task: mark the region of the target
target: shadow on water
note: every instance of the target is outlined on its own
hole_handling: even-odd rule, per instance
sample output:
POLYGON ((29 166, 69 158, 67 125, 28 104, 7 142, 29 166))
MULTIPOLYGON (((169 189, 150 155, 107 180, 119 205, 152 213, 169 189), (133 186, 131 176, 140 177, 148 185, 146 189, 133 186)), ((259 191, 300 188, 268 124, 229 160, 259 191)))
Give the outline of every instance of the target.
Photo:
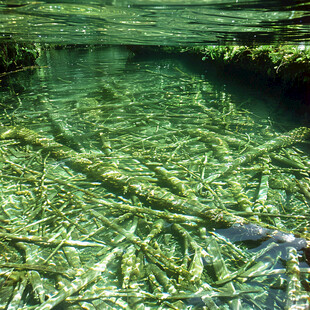
MULTIPOLYGON (((310 123, 310 113, 309 94, 303 89, 299 91, 297 88, 290 89, 290 85, 284 85, 281 83, 268 80, 265 76, 261 76, 253 75, 253 73, 242 69, 228 68, 220 64, 212 64, 201 61, 199 56, 195 56, 180 54, 174 54, 170 56, 162 52, 156 53, 143 52, 128 61, 149 62, 155 61, 162 62, 166 61, 171 62, 176 61, 180 62, 183 69, 186 73, 201 77, 211 84, 215 92, 223 92, 231 95, 238 108, 243 109, 247 109, 260 118, 264 118, 271 122, 281 130, 289 130, 295 127, 302 126, 308 126, 310 123)), ((133 48, 134 52, 137 49, 133 48)))
POLYGON ((203 74, 220 89, 222 89, 236 96, 240 101, 239 108, 245 108, 262 117, 268 118, 283 128, 288 130, 298 126, 308 126, 310 123, 310 111, 308 93, 303 89, 290 88, 290 85, 283 85, 282 83, 270 81, 266 77, 253 75, 251 72, 239 69, 224 69, 216 65, 207 65, 203 74), (251 98, 255 98, 254 102, 251 98))

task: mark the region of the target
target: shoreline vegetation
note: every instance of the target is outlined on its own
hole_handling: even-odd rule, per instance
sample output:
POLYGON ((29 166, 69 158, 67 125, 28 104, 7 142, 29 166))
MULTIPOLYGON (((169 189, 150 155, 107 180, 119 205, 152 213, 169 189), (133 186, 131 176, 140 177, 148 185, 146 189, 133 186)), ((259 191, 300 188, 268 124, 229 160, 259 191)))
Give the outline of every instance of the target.
POLYGON ((279 89, 280 96, 286 99, 290 99, 288 106, 288 110, 292 108, 291 104, 294 103, 294 109, 307 120, 309 120, 310 110, 310 49, 289 45, 280 46, 268 45, 256 46, 258 47, 236 46, 200 46, 184 47, 150 46, 129 46, 128 48, 136 55, 151 55, 155 54, 159 55, 184 56, 196 61, 202 61, 199 65, 205 67, 206 69, 211 67, 225 75, 229 75, 243 83, 256 85, 261 88, 270 88, 279 89))
POLYGON ((77 48, 82 47, 89 48, 92 46, 86 45, 79 45, 75 44, 67 45, 45 44, 33 43, 34 44, 28 43, 3 42, 5 43, 0 43, 0 77, 17 72, 25 70, 29 68, 36 68, 36 62, 39 57, 44 50, 53 50, 71 48, 77 48))
POLYGON ((281 82, 287 85, 290 84, 296 87, 303 87, 310 84, 310 49, 291 45, 283 46, 264 45, 256 47, 236 46, 210 46, 176 47, 154 46, 131 46, 128 48, 136 54, 162 53, 169 54, 180 54, 194 56, 208 64, 214 64, 225 69, 236 70, 240 70, 240 73, 247 72, 257 75, 262 78, 267 78, 275 82, 281 82))
MULTIPOLYGON (((240 46, 193 46, 189 47, 175 46, 125 46, 136 56, 158 56, 189 57, 190 61, 199 62, 202 67, 207 69, 211 67, 217 71, 222 72, 223 76, 228 76, 239 81, 244 84, 253 86, 254 85, 263 89, 271 88, 271 92, 275 95, 281 96, 284 100, 288 110, 293 109, 302 117, 304 122, 308 124, 310 113, 310 48, 299 46, 285 45, 281 46, 269 45, 263 45, 254 47, 240 46), (277 88, 277 94, 272 90, 277 88)), ((85 45, 65 45, 2 43, 0 46, 0 77, 16 72, 21 71, 36 65, 36 60, 40 55, 43 50, 52 49, 75 48, 83 47, 88 48, 92 48, 95 46, 85 45)))
MULTIPOLYGON (((255 47, 239 46, 203 46, 181 47, 159 46, 140 46, 127 46, 129 50, 133 51, 135 55, 140 54, 154 54, 187 55, 203 61, 207 65, 215 65, 222 69, 237 72, 241 75, 245 73, 254 75, 260 79, 266 79, 270 82, 283 84, 283 86, 302 91, 307 89, 310 84, 310 49, 291 45, 283 46, 264 45, 255 47)), ((80 45, 63 45, 65 46, 43 44, 0 43, 0 72, 2 73, 19 69, 26 66, 34 65, 42 50, 50 49, 71 48, 76 48, 80 45)))
POLYGON ((39 57, 40 51, 40 46, 36 44, 12 43, 0 43, 0 74, 3 75, 10 72, 15 71, 20 71, 22 68, 35 65, 35 60, 39 57))

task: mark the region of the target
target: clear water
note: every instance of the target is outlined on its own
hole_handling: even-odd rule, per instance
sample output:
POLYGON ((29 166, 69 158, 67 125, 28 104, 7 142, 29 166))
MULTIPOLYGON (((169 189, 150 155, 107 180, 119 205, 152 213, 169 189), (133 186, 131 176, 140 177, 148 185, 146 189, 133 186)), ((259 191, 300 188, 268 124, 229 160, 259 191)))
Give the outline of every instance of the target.
MULTIPOLYGON (((185 58, 149 57, 135 57, 126 49, 119 46, 97 49, 56 50, 44 53, 39 60, 39 68, 4 76, 0 94, 2 110, 1 121, 3 125, 19 125, 35 131, 45 137, 53 138, 90 158, 96 157, 109 169, 117 169, 131 179, 156 189, 175 193, 176 189, 153 172, 156 167, 167 169, 193 190, 196 198, 187 200, 194 205, 195 199, 205 207, 215 208, 220 213, 223 208, 233 213, 242 211, 236 202, 238 194, 233 195, 233 182, 240 183, 242 192, 253 204, 259 198, 258 191, 264 174, 262 168, 267 157, 250 163, 231 177, 218 179, 208 187, 203 185, 206 179, 246 152, 248 145, 261 145, 300 125, 298 120, 281 108, 279 97, 247 84, 241 84, 210 68, 202 68, 200 63, 194 63, 185 58), (240 142, 239 146, 230 145, 230 153, 221 153, 221 140, 234 138, 240 142), (68 135, 68 139, 54 135, 58 123, 68 135), (212 134, 205 142, 201 137, 202 133, 194 135, 192 130, 212 134)), ((288 249, 296 249, 301 258, 300 267, 306 268, 305 241, 286 233, 270 237, 274 232, 251 226, 225 228, 216 226, 217 218, 207 224, 183 219, 182 223, 190 235, 215 261, 205 256, 199 261, 205 265, 203 281, 184 286, 176 284, 174 273, 166 272, 179 291, 175 300, 165 299, 172 292, 166 287, 157 293, 164 301, 160 302, 146 296, 138 290, 156 292, 144 272, 131 278, 132 287, 124 298, 123 274, 120 270, 121 257, 108 265, 109 275, 104 272, 97 289, 112 290, 119 298, 107 300, 96 306, 103 309, 119 309, 144 305, 152 309, 167 309, 171 306, 181 309, 200 309, 206 304, 235 310, 242 305, 243 309, 283 309, 288 303, 287 277, 285 273, 285 263, 289 258, 288 249), (251 264, 253 275, 248 274, 232 284, 214 284, 223 272, 230 275, 256 254, 256 258, 251 264), (213 285, 215 296, 210 295, 205 283, 213 285), (140 293, 142 298, 128 296, 140 293), (226 267, 220 267, 222 258, 226 267)), ((67 158, 56 160, 36 149, 20 149, 12 139, 1 141, 2 203, 5 211, 2 215, 11 231, 16 227, 30 227, 24 234, 47 235, 60 233, 61 227, 70 226, 66 219, 54 215, 52 206, 56 206, 71 220, 93 233, 97 242, 101 242, 104 249, 109 248, 111 240, 122 240, 111 246, 123 246, 123 254, 130 252, 128 244, 107 226, 103 231, 88 210, 98 210, 107 217, 116 218, 119 224, 128 231, 133 230, 143 240, 149 235, 156 218, 142 215, 135 217, 115 209, 112 213, 103 205, 102 199, 121 205, 125 203, 138 207, 150 207, 149 202, 103 186, 97 177, 88 179, 76 169, 72 171, 67 158), (31 182, 30 175, 40 175, 38 183, 31 182)), ((263 212, 291 214, 292 218, 272 218, 267 222, 282 231, 284 225, 293 232, 302 232, 305 219, 295 220, 297 214, 309 218, 308 198, 295 187, 292 191, 275 186, 277 178, 293 183, 296 177, 294 167, 275 161, 270 167, 268 197, 263 212)), ((175 220, 167 220, 156 238, 162 251, 173 262, 179 264, 183 256, 191 259, 198 254, 192 245, 184 255, 184 241, 173 224, 175 220)), ((102 260, 101 248, 79 247, 77 251, 83 266, 92 266, 102 260)), ((310 163, 306 143, 296 149, 289 147, 279 153, 307 167, 310 163)), ((40 265, 54 250, 30 245, 28 251, 38 258, 40 265)), ((71 269, 60 250, 50 260, 50 264, 71 269)), ((24 305, 38 305, 38 301, 25 291, 24 305)), ((42 279, 45 289, 53 287, 52 277, 45 273, 42 279)), ((85 234, 75 229, 70 239, 82 241, 85 234)), ((145 267, 153 262, 147 255, 140 263, 145 267)), ((7 246, 8 255, 15 263, 14 250, 7 246)), ((96 305, 96 301, 89 301, 79 307, 96 305)), ((301 273, 303 281, 309 281, 308 273, 301 273)), ((306 184, 308 177, 301 174, 301 183, 306 184)), ((162 210, 160 204, 151 206, 155 210, 162 210)), ((304 296, 297 304, 306 305, 304 296)), ((68 304, 61 303, 65 309, 70 309, 68 304)), ((57 293, 50 288, 49 296, 57 293)), ((9 302, 0 297, 1 303, 9 302)), ((141 256, 137 250, 135 259, 141 256)), ((299 173, 307 173, 301 168, 299 173)))
POLYGON ((178 0, 152 1, 133 0, 115 1, 64 1, 60 2, 44 1, 16 1, 0 1, 0 39, 5 40, 19 41, 76 44, 130 44, 153 45, 225 44, 255 44, 259 43, 306 44, 309 39, 309 3, 305 1, 281 1, 271 0, 267 1, 249 0, 190 0, 182 1, 178 0))
POLYGON ((273 43, 304 45, 309 43, 309 3, 305 1, 257 1, 173 0, 61 1, 0 1, 0 41, 81 44, 112 44, 107 48, 57 50, 42 53, 36 68, 30 68, 1 77, 0 100, 0 135, 4 134, 9 126, 20 126, 14 137, 0 141, 0 237, 0 281, 0 308, 46 310, 38 305, 59 300, 47 309, 201 309, 288 309, 309 307, 309 245, 309 173, 310 159, 308 142, 280 147, 239 166, 228 174, 216 176, 249 153, 284 137, 286 132, 303 125, 303 116, 287 110, 286 100, 293 106, 299 103, 293 98, 286 98, 282 89, 253 84, 250 77, 239 80, 223 71, 185 57, 135 56, 122 45, 268 44, 273 43), (72 158, 64 156, 53 157, 53 149, 36 147, 15 138, 25 133, 25 127, 44 137, 55 140, 71 149, 72 158), (61 299, 81 278, 89 282, 87 286, 67 296, 66 302, 61 299), (249 207, 256 212, 250 221, 260 225, 237 225, 243 218, 248 218, 249 207), (84 173, 88 161, 93 163, 89 177, 84 173), (190 275, 180 276, 180 264, 190 275), (40 239, 40 244, 28 239, 33 236, 40 239), (132 237, 140 238, 142 245, 132 237))

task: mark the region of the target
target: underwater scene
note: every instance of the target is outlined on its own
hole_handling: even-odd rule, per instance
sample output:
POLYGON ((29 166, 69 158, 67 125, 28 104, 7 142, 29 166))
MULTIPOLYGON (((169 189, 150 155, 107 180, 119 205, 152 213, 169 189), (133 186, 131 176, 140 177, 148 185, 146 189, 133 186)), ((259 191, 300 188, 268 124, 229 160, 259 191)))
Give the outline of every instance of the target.
POLYGON ((0 0, 0 310, 107 310, 111 309, 148 310, 159 309, 200 310, 310 310, 310 87, 310 4, 303 0, 70 0, 56 1, 0 0))
POLYGON ((1 197, 0 264, 1 268, 0 309, 305 309, 309 309, 310 254, 309 245, 310 162, 309 149, 310 129, 302 125, 296 117, 281 106, 279 98, 254 87, 244 86, 180 57, 152 57, 136 56, 125 47, 50 50, 42 53, 37 66, 2 76, 0 93, 1 115, 0 139, 1 197))

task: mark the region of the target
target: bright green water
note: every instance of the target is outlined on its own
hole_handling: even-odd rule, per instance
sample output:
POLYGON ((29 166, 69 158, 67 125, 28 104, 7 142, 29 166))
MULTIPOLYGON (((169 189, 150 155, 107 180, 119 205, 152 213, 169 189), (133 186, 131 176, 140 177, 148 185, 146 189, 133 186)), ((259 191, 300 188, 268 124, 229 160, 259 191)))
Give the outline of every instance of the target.
MULTIPOLYGON (((116 168, 130 179, 155 189, 176 193, 176 189, 154 173, 154 168, 165 168, 191 188, 196 198, 187 198, 190 205, 197 201, 206 207, 215 208, 220 213, 224 208, 233 213, 243 211, 239 199, 246 196, 252 207, 264 205, 260 212, 282 214, 288 218, 271 217, 268 221, 270 225, 296 232, 304 232, 309 214, 309 198, 296 186, 296 177, 308 191, 308 178, 305 169, 310 163, 305 144, 299 145, 300 149, 288 148, 271 154, 279 154, 293 161, 287 164, 279 162, 266 155, 239 168, 231 175, 217 179, 208 186, 204 181, 246 153, 251 146, 256 147, 276 138, 284 132, 300 125, 296 119, 281 109, 280 98, 254 87, 239 84, 223 74, 181 58, 136 58, 123 47, 102 48, 53 51, 43 54, 39 62, 40 68, 12 74, 2 78, 1 99, 1 122, 5 125, 19 125, 35 131, 46 137, 53 138, 81 153, 99 158, 104 166, 116 168), (55 135, 55 128, 60 122, 67 139, 55 135), (261 185, 266 175, 268 197, 260 193, 261 185), (240 193, 233 194, 234 182, 241 184, 240 193), (206 140, 201 139, 203 132, 209 135, 206 140), (303 219, 295 220, 296 215, 304 215, 303 219), (193 131, 200 129, 200 133, 195 135, 193 131), (228 144, 230 138, 236 142, 228 144)), ((148 202, 123 192, 114 191, 68 168, 66 160, 54 160, 40 151, 13 151, 15 140, 1 142, 2 166, 2 217, 8 221, 7 226, 14 232, 14 227, 33 225, 33 222, 51 217, 44 225, 27 229, 27 234, 56 234, 63 224, 73 228, 65 219, 54 214, 51 206, 56 206, 69 218, 92 233, 103 226, 81 207, 98 210, 118 223, 128 230, 135 228, 134 233, 144 240, 156 219, 141 214, 137 217, 117 211, 111 213, 99 204, 91 201, 91 194, 85 194, 82 189, 120 204, 125 203, 148 208, 148 202), (33 184, 27 176, 32 169, 38 171, 39 181, 33 184), (20 173, 18 169, 25 169, 25 175, 20 173), (60 178, 63 183, 55 182, 60 178)), ((217 231, 237 245, 246 240, 240 250, 211 235, 215 230, 216 217, 210 223, 197 227, 195 220, 183 222, 184 226, 199 245, 218 261, 223 257, 230 274, 241 266, 256 253, 260 253, 255 261, 253 273, 282 270, 280 275, 261 276, 249 275, 234 284, 237 294, 230 286, 213 284, 218 279, 219 265, 212 272, 208 256, 201 261, 205 264, 203 283, 212 283, 217 295, 211 300, 222 309, 236 309, 242 304, 243 309, 283 309, 287 303, 287 278, 284 270, 288 257, 287 250, 296 248, 301 257, 304 242, 289 235, 272 237, 265 232, 235 229, 217 231), (258 252, 268 245, 274 246, 268 253, 258 252), (203 233, 213 240, 210 244, 204 239, 203 233), (216 243, 223 251, 220 256, 216 243)), ((170 260, 179 264, 183 256, 192 259, 195 252, 193 247, 185 255, 183 239, 171 226, 174 220, 166 222, 162 230, 155 238, 170 260)), ((199 284, 180 289, 182 304, 173 304, 181 309, 200 309, 211 297, 200 299, 199 284)), ((115 291, 122 288, 119 259, 108 266, 112 272, 96 283, 115 291)), ((83 247, 78 249, 83 264, 90 266, 102 259, 95 247, 92 252, 83 247)), ((115 234, 107 227, 94 236, 107 246, 115 234)), ((136 292, 137 288, 156 293, 144 274, 132 291, 136 292)), ((142 303, 153 309, 169 309, 169 305, 146 298, 142 303)), ((33 247, 29 250, 39 257, 47 258, 51 250, 33 247)), ((51 260, 69 269, 61 253, 57 252, 51 260)), ((134 300, 120 297, 119 303, 113 302, 114 309, 123 309, 120 301, 134 304, 134 300)), ((82 240, 85 234, 75 229, 71 239, 82 240)), ((51 286, 51 276, 44 274, 45 289, 51 286)), ((118 245, 128 252, 128 245, 123 239, 118 245)), ((26 304, 37 304, 37 300, 26 297, 26 304)), ((300 276, 305 282, 310 281, 307 271, 300 276)), ((145 256, 141 265, 150 265, 151 260, 145 256)), ((303 256, 299 267, 308 267, 303 256)), ((14 262, 13 251, 8 248, 8 254, 14 262)), ((109 301, 102 309, 111 309, 109 301)), ((152 209, 157 210, 162 206, 152 205, 152 209)), ((305 307, 305 299, 299 302, 305 307)))
POLYGON ((52 150, 20 144, 18 137, 0 140, 0 267, 0 309, 46 309, 38 306, 65 295, 81 277, 89 284, 60 303, 47 309, 186 309, 281 309, 307 309, 309 297, 309 252, 306 241, 298 236, 309 231, 309 172, 310 160, 308 142, 278 148, 237 166, 232 165, 247 154, 272 144, 286 132, 302 125, 304 117, 284 108, 298 104, 293 98, 286 98, 282 89, 251 84, 251 77, 239 80, 225 72, 182 57, 135 57, 121 45, 269 44, 273 43, 294 44, 303 47, 309 44, 309 1, 211 0, 169 0, 39 1, 10 0, 0 2, 0 41, 65 44, 112 44, 111 48, 51 51, 43 54, 39 60, 39 67, 1 77, 0 100, 0 134, 5 134, 4 126, 21 126, 60 143, 74 150, 72 157, 81 164, 72 168, 72 158, 53 158, 52 150), (256 212, 251 221, 259 220, 259 225, 229 226, 250 217, 249 211, 256 212), (84 164, 93 160, 90 178, 81 173, 84 164), (148 244, 153 252, 133 241, 135 237, 148 244), (190 273, 190 278, 178 275, 180 266, 190 273), (236 169, 227 174, 216 175, 232 166, 236 169), (31 237, 44 238, 43 243, 34 243, 31 237), (101 270, 92 280, 92 270, 101 270))
POLYGON ((283 1, 271 0, 267 1, 249 0, 185 0, 145 1, 139 0, 113 1, 109 0, 101 1, 63 1, 59 2, 43 1, 10 1, 0 1, 0 39, 17 41, 77 44, 133 44, 156 45, 175 45, 231 43, 235 44, 276 43, 303 44, 309 40, 309 3, 305 1, 283 1))

